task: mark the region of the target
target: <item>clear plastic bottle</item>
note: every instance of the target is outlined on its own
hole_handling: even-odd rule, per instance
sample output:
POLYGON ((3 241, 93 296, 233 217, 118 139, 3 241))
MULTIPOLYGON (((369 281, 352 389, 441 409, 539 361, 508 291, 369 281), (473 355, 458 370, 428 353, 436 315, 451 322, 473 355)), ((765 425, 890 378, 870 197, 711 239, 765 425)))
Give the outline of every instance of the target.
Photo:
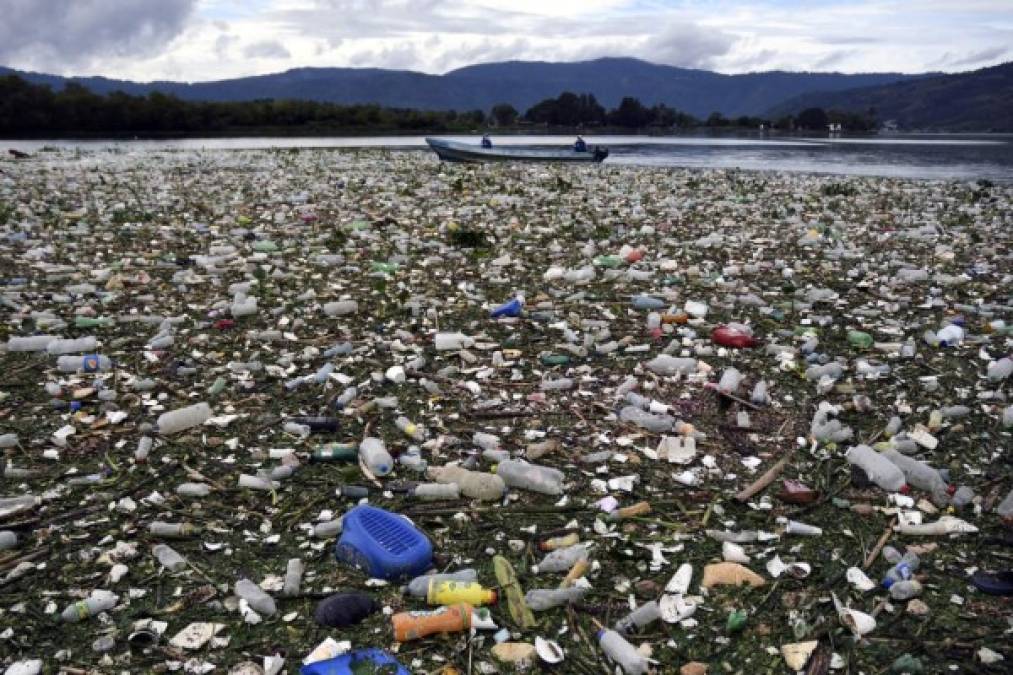
POLYGON ((16 547, 18 540, 18 536, 14 531, 8 530, 0 530, 0 551, 6 550, 16 547))
POLYGON ((4 449, 17 447, 19 443, 18 435, 14 433, 0 434, 0 449, 4 449))
POLYGON ((902 454, 893 449, 889 449, 880 454, 897 466, 903 473, 906 483, 915 488, 936 495, 946 492, 948 487, 939 472, 928 464, 902 454))
POLYGON ((190 406, 164 413, 158 418, 155 427, 158 434, 167 435, 178 433, 203 424, 213 416, 210 406, 204 401, 190 406))
POLYGON ((382 439, 374 437, 365 437, 359 445, 359 455, 361 459, 370 472, 377 476, 384 476, 388 474, 392 471, 394 462, 382 439))
POLYGON ((108 371, 112 366, 112 362, 107 356, 95 354, 86 354, 82 356, 73 356, 67 355, 58 357, 57 367, 60 372, 70 373, 83 372, 88 373, 108 371))
POLYGON ((656 374, 666 376, 678 374, 691 374, 697 371, 698 362, 695 358, 681 357, 674 357, 668 354, 661 354, 645 363, 644 367, 656 374))
POLYGON ((403 416, 399 416, 395 421, 396 426, 408 437, 412 439, 420 442, 425 440, 427 436, 425 429, 416 425, 407 418, 403 416))
POLYGON ((994 383, 1002 381, 1010 377, 1013 372, 1013 358, 1005 357, 989 364, 986 376, 989 381, 994 383))
POLYGON ((465 568, 455 572, 434 574, 420 576, 413 579, 403 588, 404 592, 414 597, 423 598, 427 597, 429 586, 432 581, 448 581, 473 582, 477 580, 477 571, 471 568, 465 568))
POLYGON ((580 543, 575 545, 553 551, 548 554, 536 565, 532 566, 531 570, 533 574, 548 573, 566 572, 575 564, 579 561, 586 561, 588 558, 588 545, 585 543, 580 543))
POLYGON ((532 589, 527 592, 524 597, 525 604, 533 611, 544 611, 567 604, 580 601, 587 592, 586 588, 573 586, 568 588, 548 589, 532 589))
POLYGON ((921 594, 922 590, 922 584, 915 580, 910 579, 906 580, 901 580, 894 583, 889 587, 890 597, 895 600, 904 601, 915 597, 921 594))
POLYGON ((646 658, 618 632, 611 630, 605 629, 598 632, 597 636, 601 647, 611 660, 617 663, 626 675, 644 675, 648 672, 650 661, 646 658))
POLYGON ((342 409, 351 403, 355 399, 358 394, 358 389, 353 386, 348 386, 335 401, 335 408, 342 409))
POLYGON ((556 391, 573 389, 574 382, 571 378, 567 378, 550 379, 541 380, 539 387, 542 391, 556 391))
POLYGON ((885 559, 894 564, 887 572, 882 583, 883 587, 889 589, 896 583, 900 581, 911 579, 914 573, 920 567, 920 560, 916 553, 906 552, 898 558, 899 552, 891 548, 892 554, 885 559))
POLYGON ((160 521, 154 521, 149 524, 149 533, 152 537, 163 538, 184 538, 192 536, 199 531, 192 523, 172 523, 160 521))
POLYGON ((742 373, 733 367, 725 370, 722 374, 718 384, 718 390, 724 393, 732 394, 736 393, 743 379, 742 373))
POLYGON ((288 559, 282 592, 283 597, 292 597, 298 595, 300 591, 302 577, 304 573, 305 567, 303 561, 299 558, 288 559))
POLYGON ((200 498, 208 496, 211 491, 210 486, 204 483, 186 482, 177 486, 175 490, 176 494, 182 497, 195 498, 200 498))
POLYGON ((167 545, 163 544, 157 544, 152 549, 152 553, 161 565, 172 572, 178 571, 186 567, 186 561, 179 553, 167 545))
POLYGON ((53 335, 40 335, 36 336, 32 336, 10 337, 5 345, 8 352, 35 352, 46 351, 49 343, 55 340, 60 340, 59 336, 53 335))
POLYGON ((640 630, 661 618, 661 613, 658 601, 650 601, 641 605, 628 615, 615 623, 615 630, 621 633, 628 634, 640 630))
POLYGON ((240 474, 237 485, 241 488, 266 491, 272 491, 279 488, 280 484, 266 477, 258 475, 240 474))
POLYGON ((500 476, 507 486, 552 495, 558 495, 563 493, 562 482, 565 476, 563 472, 553 468, 517 460, 507 460, 499 463, 496 469, 496 475, 500 476))
POLYGON ((891 492, 895 492, 901 489, 905 483, 904 473, 891 461, 866 445, 851 446, 845 455, 849 463, 862 469, 871 481, 883 489, 891 492))
POLYGON ((619 417, 622 421, 632 423, 648 431, 655 433, 664 433, 672 430, 676 422, 675 418, 669 415, 650 413, 637 406, 630 405, 624 407, 620 410, 619 417))
POLYGON ((47 344, 46 349, 47 353, 51 355, 79 354, 95 350, 97 346, 97 339, 93 336, 72 339, 59 339, 53 340, 47 344))
POLYGON ((242 579, 235 583, 234 591, 238 597, 247 601, 251 609, 262 615, 269 616, 274 615, 277 611, 275 600, 256 584, 248 579, 242 579))

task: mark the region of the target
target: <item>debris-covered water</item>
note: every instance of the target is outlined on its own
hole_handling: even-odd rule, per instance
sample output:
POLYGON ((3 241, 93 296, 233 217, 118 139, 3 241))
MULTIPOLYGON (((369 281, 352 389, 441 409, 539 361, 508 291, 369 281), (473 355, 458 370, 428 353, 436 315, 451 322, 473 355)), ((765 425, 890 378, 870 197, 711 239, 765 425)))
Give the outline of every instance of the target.
POLYGON ((0 446, 4 454, 0 512, 0 663, 9 672, 353 672, 332 657, 342 654, 414 673, 495 673, 524 669, 560 673, 643 672, 1007 672, 1011 640, 1010 490, 1013 188, 988 184, 601 166, 454 166, 414 152, 301 150, 297 151, 51 152, 0 161, 0 446), (391 570, 475 571, 452 582, 375 579, 334 556, 339 536, 342 554, 381 577, 391 570), (448 606, 427 618, 401 613, 448 606))

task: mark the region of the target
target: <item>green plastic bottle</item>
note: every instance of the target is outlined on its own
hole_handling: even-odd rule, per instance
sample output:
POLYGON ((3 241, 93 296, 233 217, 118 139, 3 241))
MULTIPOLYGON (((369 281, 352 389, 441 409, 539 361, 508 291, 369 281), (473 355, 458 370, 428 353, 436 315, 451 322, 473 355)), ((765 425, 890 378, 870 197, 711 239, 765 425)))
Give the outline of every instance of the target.
POLYGON ((862 349, 867 349, 872 347, 874 341, 872 336, 868 333, 861 331, 853 330, 849 330, 847 334, 847 340, 851 346, 862 349))
POLYGON ((614 268, 618 267, 623 263, 620 257, 616 255, 600 255, 593 259, 593 265, 609 268, 614 268))
POLYGON ((357 446, 353 445, 337 444, 329 444, 331 445, 322 446, 313 451, 311 457, 311 461, 316 462, 346 462, 357 461, 359 456, 357 446))
POLYGON ((372 271, 376 273, 391 274, 395 273, 399 266, 395 263, 391 263, 379 261, 372 261, 372 271))
POLYGON ((81 316, 75 318, 75 327, 82 328, 87 328, 108 327, 112 326, 116 323, 112 318, 106 317, 100 317, 96 318, 90 317, 79 317, 81 316))
POLYGON ((559 354, 545 354, 540 357, 540 360, 543 365, 551 366, 568 364, 570 361, 570 356, 559 354))

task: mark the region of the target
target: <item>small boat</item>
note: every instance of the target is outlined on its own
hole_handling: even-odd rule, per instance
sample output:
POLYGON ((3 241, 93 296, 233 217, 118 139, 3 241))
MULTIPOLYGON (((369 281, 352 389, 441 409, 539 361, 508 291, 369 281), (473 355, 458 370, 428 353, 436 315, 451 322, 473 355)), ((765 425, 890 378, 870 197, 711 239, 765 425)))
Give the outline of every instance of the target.
POLYGON ((537 162, 602 162, 609 154, 608 148, 599 146, 589 146, 586 152, 578 152, 571 148, 553 149, 545 149, 511 146, 485 148, 478 145, 426 137, 426 142, 441 160, 452 162, 491 162, 502 161, 537 162))

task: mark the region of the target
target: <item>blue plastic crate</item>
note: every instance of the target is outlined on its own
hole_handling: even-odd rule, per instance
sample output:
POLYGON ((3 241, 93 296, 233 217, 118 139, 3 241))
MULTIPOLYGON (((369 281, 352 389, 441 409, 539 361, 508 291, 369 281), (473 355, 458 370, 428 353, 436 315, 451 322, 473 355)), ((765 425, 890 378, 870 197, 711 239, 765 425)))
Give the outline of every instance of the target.
POLYGON ((335 548, 335 555, 338 560, 353 566, 375 578, 394 580, 410 578, 420 575, 430 567, 432 558, 432 545, 426 536, 403 517, 379 508, 367 505, 360 505, 347 512, 343 518, 342 535, 335 548))

